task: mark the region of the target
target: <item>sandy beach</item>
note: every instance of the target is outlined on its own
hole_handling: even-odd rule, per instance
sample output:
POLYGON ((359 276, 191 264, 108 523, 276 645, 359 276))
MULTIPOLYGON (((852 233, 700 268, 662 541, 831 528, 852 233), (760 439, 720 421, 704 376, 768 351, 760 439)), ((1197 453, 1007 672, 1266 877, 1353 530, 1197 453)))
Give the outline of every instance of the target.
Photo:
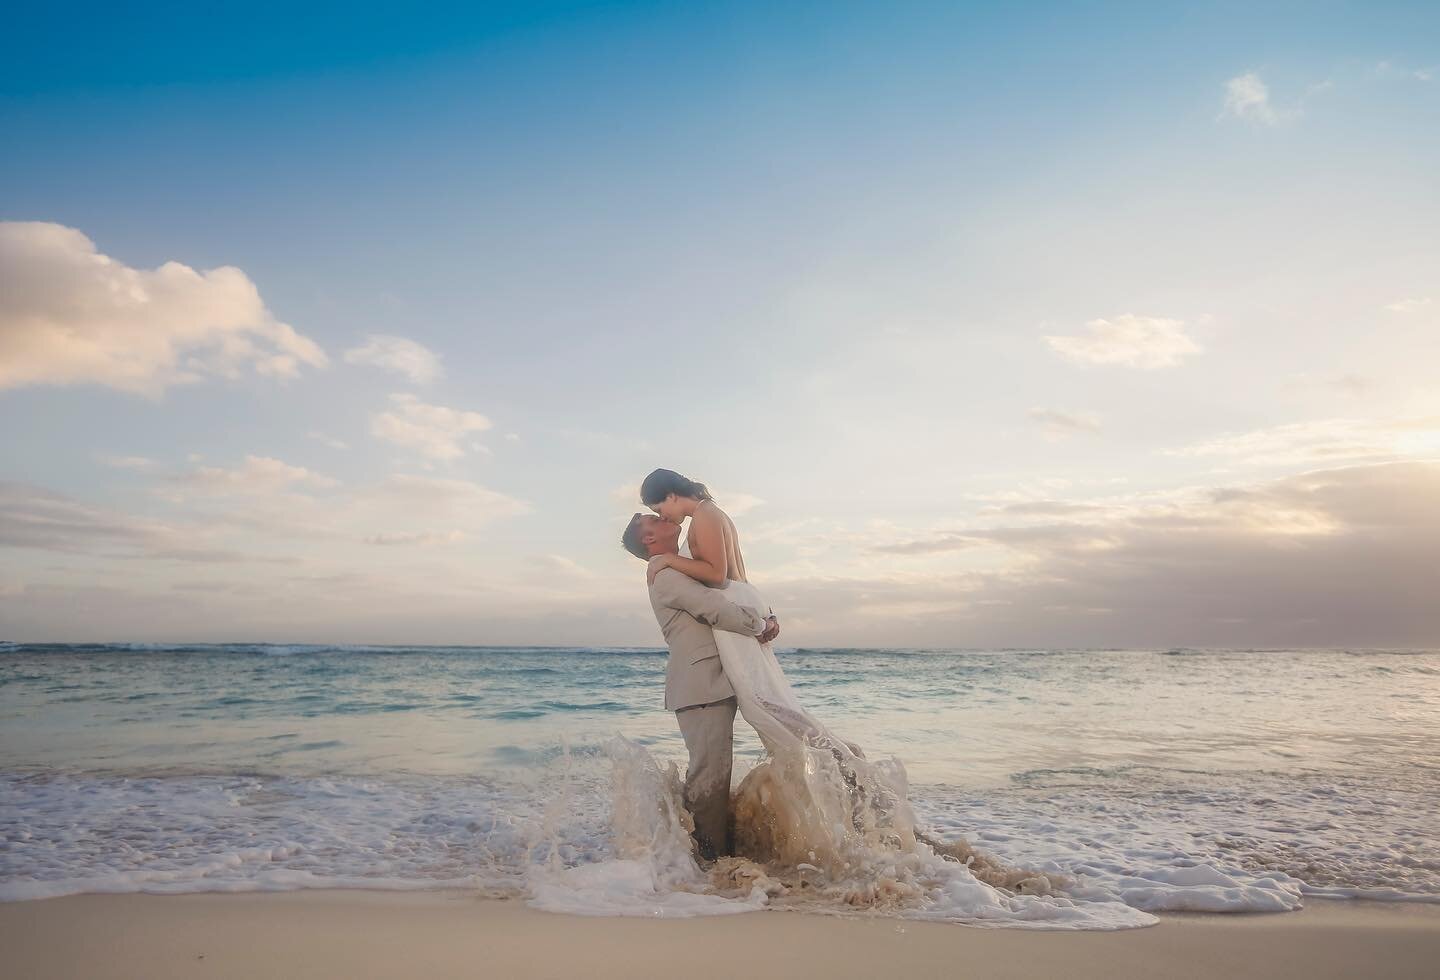
POLYGON ((1300 912, 1272 915, 1165 915, 1156 927, 1118 932, 1043 932, 771 912, 679 920, 563 916, 537 911, 517 902, 487 899, 457 892, 306 891, 262 894, 90 895, 0 905, 0 937, 8 978, 57 978, 448 977, 730 978, 757 974, 839 978, 985 976, 991 978, 1058 976, 1073 978, 1295 977, 1415 978, 1433 976, 1440 954, 1440 905, 1315 902, 1300 912))

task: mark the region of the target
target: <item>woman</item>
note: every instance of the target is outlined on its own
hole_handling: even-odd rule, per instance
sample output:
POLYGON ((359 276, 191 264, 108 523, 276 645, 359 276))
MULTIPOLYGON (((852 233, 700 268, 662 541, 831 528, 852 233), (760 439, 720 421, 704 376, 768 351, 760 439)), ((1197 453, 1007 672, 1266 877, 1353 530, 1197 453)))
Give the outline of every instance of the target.
POLYGON ((664 520, 679 525, 688 517, 691 522, 687 540, 689 556, 669 554, 651 559, 647 577, 652 584, 660 569, 671 567, 704 584, 723 588, 728 581, 747 581, 738 543, 738 534, 732 521, 715 503, 709 490, 704 484, 689 479, 674 471, 662 468, 654 471, 642 482, 640 493, 642 502, 664 520))
MULTIPOLYGON (((740 713, 756 730, 770 755, 744 778, 735 797, 737 851, 760 860, 845 866, 861 849, 896 847, 914 849, 913 816, 906 801, 904 769, 897 763, 870 763, 859 747, 836 736, 799 704, 769 644, 741 634, 715 630, 715 640, 723 669, 736 693, 740 713)), ((652 557, 648 574, 651 581, 661 568, 671 567, 709 586, 724 589, 730 601, 760 609, 769 608, 746 576, 735 527, 704 485, 667 469, 656 469, 641 484, 640 499, 664 520, 678 524, 689 517, 689 556, 669 554, 652 557)))

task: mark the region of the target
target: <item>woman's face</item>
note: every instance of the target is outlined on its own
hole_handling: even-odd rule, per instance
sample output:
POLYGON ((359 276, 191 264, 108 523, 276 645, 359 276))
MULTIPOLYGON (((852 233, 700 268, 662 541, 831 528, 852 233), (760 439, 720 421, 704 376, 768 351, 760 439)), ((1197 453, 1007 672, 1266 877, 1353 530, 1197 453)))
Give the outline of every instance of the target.
POLYGON ((683 522, 684 516, 678 496, 672 492, 666 498, 651 506, 652 510, 662 519, 671 523, 679 525, 683 522))

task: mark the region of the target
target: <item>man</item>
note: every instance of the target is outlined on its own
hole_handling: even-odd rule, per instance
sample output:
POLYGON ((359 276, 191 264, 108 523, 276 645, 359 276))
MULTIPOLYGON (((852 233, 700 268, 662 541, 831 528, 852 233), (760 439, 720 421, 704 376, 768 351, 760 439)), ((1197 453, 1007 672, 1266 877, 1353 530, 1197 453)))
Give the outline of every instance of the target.
MULTIPOLYGON (((649 587, 650 600, 669 649, 664 702, 665 709, 674 711, 689 754, 683 800, 696 825, 693 834, 700 857, 707 862, 731 851, 729 812, 734 717, 738 708, 735 693, 724 673, 712 631, 716 628, 758 637, 763 644, 777 637, 780 629, 774 617, 730 602, 721 590, 712 589, 673 569, 662 569, 649 587)), ((626 551, 645 561, 659 554, 678 554, 680 526, 653 516, 636 513, 621 538, 626 551)))

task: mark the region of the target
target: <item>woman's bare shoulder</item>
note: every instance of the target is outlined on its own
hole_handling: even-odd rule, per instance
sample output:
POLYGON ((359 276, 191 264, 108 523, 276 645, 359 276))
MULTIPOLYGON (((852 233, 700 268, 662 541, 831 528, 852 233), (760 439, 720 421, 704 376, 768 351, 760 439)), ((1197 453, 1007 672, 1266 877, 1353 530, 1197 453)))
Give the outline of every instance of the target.
POLYGON ((701 520, 708 523, 717 523, 722 526, 733 525, 728 516, 713 500, 707 499, 701 501, 693 513, 692 520, 701 520))
POLYGON ((723 513, 716 508, 705 506, 708 502, 702 502, 701 506, 696 508, 691 517, 689 537, 692 543, 692 551, 697 544, 703 549, 708 547, 707 541, 721 547, 727 535, 726 526, 723 513))
POLYGON ((726 512, 711 500, 705 500, 696 510, 692 520, 700 520, 704 526, 719 528, 727 540, 733 542, 738 540, 738 529, 733 521, 726 512))

